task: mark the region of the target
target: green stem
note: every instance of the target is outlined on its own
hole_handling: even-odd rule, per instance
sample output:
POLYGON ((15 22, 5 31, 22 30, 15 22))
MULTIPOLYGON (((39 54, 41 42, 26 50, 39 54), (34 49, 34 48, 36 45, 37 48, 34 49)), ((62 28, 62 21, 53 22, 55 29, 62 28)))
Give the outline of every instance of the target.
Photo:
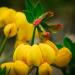
POLYGON ((38 73, 38 67, 36 67, 36 75, 40 75, 38 73))
POLYGON ((37 26, 35 26, 33 32, 31 43, 32 46, 34 44, 35 34, 37 26))
POLYGON ((5 37, 1 45, 0 50, 0 55, 3 53, 6 43, 8 39, 8 38, 5 37))

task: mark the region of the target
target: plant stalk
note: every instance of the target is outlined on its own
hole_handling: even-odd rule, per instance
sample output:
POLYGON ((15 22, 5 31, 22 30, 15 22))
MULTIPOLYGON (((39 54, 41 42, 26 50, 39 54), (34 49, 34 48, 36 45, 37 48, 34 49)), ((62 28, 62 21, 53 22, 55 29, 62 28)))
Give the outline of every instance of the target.
POLYGON ((6 43, 8 39, 9 38, 5 37, 1 45, 0 50, 0 55, 3 53, 6 43))
POLYGON ((32 46, 34 44, 35 34, 37 26, 35 26, 33 32, 31 43, 32 46))

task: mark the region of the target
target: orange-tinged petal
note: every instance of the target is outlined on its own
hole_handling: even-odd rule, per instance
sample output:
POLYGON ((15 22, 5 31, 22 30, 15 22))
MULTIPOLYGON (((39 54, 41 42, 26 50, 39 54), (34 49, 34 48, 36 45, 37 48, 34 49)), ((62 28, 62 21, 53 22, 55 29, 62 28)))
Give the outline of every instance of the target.
POLYGON ((55 64, 60 67, 64 67, 64 66, 68 65, 68 64, 70 61, 72 57, 72 54, 68 48, 64 47, 60 49, 57 56, 56 57, 55 64))

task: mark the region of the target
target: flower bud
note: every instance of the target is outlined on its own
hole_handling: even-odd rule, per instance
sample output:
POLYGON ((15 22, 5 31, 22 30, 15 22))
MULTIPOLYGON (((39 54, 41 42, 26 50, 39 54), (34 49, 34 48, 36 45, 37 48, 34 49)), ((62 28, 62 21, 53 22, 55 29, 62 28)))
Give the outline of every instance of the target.
POLYGON ((40 24, 42 20, 43 19, 39 18, 34 21, 34 26, 36 26, 40 24))
POLYGON ((39 66, 39 68, 38 73, 39 71, 39 75, 51 75, 52 71, 52 68, 49 64, 45 63, 39 66))
POLYGON ((17 28, 15 24, 16 23, 14 23, 6 25, 4 29, 4 33, 6 37, 12 37, 16 35, 17 33, 17 28))
POLYGON ((17 74, 18 75, 28 75, 29 67, 26 65, 28 64, 26 64, 22 61, 15 61, 14 63, 14 67, 15 71, 17 74))

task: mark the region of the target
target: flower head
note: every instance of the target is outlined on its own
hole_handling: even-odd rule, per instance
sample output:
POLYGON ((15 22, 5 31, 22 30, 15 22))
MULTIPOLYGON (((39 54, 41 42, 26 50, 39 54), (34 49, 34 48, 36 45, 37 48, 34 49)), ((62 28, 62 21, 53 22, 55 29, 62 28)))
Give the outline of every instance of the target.
POLYGON ((55 52, 52 47, 44 43, 40 43, 39 45, 35 44, 31 46, 30 45, 26 45, 22 44, 18 46, 15 50, 13 57, 13 59, 14 61, 19 60, 21 60, 28 64, 30 66, 38 66, 45 62, 50 63, 48 64, 52 64, 54 62, 55 58, 55 52))

